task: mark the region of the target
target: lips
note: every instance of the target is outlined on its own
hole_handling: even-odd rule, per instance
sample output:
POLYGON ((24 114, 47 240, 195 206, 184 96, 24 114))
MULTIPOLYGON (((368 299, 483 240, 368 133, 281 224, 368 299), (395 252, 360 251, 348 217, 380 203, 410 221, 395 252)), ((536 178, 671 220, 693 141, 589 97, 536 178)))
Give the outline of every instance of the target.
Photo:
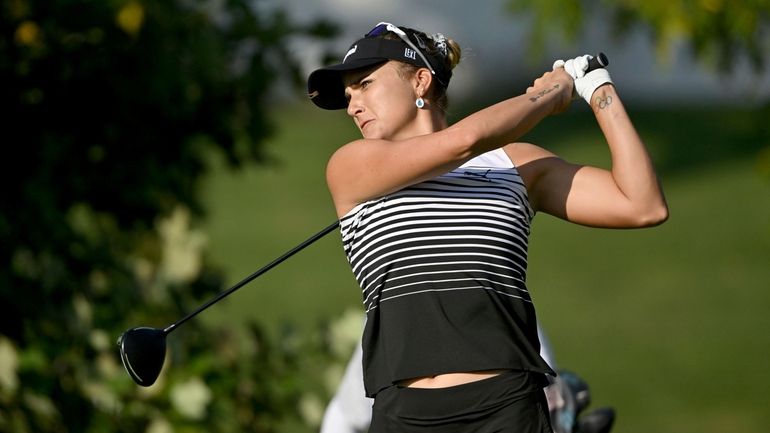
POLYGON ((359 126, 361 130, 364 130, 365 127, 370 124, 373 120, 374 119, 367 119, 369 120, 365 120, 361 122, 360 122, 359 126))

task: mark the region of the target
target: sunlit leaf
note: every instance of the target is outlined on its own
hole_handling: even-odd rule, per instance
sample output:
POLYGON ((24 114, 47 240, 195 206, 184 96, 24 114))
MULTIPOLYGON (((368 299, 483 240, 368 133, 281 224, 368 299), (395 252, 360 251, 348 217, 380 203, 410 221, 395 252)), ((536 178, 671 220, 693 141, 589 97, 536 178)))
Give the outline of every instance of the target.
POLYGON ((120 8, 116 17, 116 22, 120 28, 131 36, 135 36, 140 30, 145 18, 145 11, 140 2, 131 0, 120 8))

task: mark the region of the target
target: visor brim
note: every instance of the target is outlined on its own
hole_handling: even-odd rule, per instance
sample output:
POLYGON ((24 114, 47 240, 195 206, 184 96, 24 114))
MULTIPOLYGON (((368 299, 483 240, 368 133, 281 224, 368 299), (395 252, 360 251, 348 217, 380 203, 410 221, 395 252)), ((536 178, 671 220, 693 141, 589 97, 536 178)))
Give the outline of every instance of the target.
POLYGON ((343 74, 346 72, 364 68, 387 62, 389 59, 377 58, 363 58, 325 67, 314 71, 310 75, 308 79, 308 93, 312 101, 319 107, 323 109, 334 110, 347 108, 348 102, 344 92, 343 74))

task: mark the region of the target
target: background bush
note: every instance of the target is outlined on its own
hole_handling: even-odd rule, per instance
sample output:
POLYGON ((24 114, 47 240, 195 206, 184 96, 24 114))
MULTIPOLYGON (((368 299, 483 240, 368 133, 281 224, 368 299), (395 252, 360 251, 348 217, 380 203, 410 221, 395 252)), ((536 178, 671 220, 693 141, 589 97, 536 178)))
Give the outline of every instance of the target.
MULTIPOLYGON (((240 0, 222 2, 109 0, 105 1, 71 0, 37 1, 16 0, 0 2, 0 98, 3 104, 0 235, 0 306, 0 430, 14 433, 35 432, 172 431, 275 431, 281 419, 298 417, 297 404, 306 385, 297 383, 298 345, 273 344, 255 323, 241 336, 191 322, 170 339, 166 371, 156 386, 140 390, 123 371, 116 355, 115 339, 124 329, 139 325, 166 326, 222 288, 223 278, 204 258, 205 237, 195 227, 204 213, 197 192, 212 151, 221 154, 231 168, 263 160, 260 143, 273 131, 263 109, 275 87, 299 82, 299 66, 286 47, 291 38, 327 38, 336 30, 322 21, 299 25, 281 12, 240 0)), ((323 346, 310 344, 306 350, 323 354, 323 346)))

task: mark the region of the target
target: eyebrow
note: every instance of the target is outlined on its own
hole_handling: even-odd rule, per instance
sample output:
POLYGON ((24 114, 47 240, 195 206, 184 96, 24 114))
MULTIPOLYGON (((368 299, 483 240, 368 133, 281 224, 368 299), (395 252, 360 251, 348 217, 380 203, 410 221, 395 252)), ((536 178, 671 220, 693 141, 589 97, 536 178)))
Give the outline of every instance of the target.
POLYGON ((346 75, 343 79, 344 93, 346 98, 350 97, 349 93, 347 89, 352 86, 357 86, 373 72, 372 70, 364 70, 362 71, 352 72, 346 75))
POLYGON ((373 72, 370 70, 365 70, 361 71, 352 72, 343 77, 343 85, 346 87, 359 84, 361 82, 369 75, 373 72))

